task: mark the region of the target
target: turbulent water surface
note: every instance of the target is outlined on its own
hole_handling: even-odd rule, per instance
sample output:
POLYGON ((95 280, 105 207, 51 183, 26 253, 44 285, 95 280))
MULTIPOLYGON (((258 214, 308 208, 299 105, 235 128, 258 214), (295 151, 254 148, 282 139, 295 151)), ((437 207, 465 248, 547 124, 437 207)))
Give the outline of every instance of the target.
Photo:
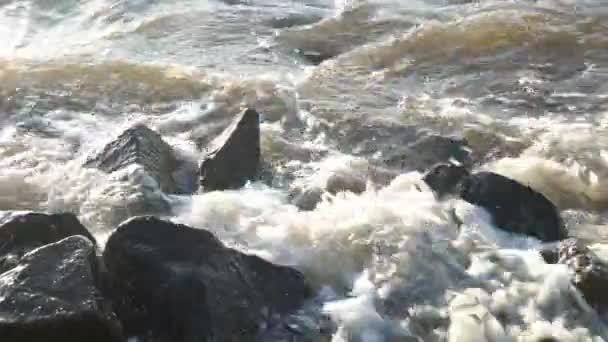
MULTIPOLYGON (((540 242, 498 231, 483 210, 457 200, 439 202, 420 182, 421 174, 436 152, 432 145, 399 160, 410 144, 433 134, 464 138, 470 143, 474 168, 492 170, 529 184, 559 205, 571 235, 592 241, 600 249, 607 242, 608 176, 608 4, 603 0, 478 0, 473 2, 454 0, 5 0, 0 2, 0 210, 73 211, 103 241, 113 226, 130 216, 129 203, 138 196, 137 173, 108 174, 82 166, 86 158, 138 121, 156 130, 187 160, 198 161, 207 142, 223 129, 242 107, 252 106, 262 113, 262 156, 275 175, 272 182, 255 182, 240 190, 181 196, 167 195, 173 204, 171 219, 215 232, 225 243, 303 271, 319 295, 291 319, 296 330, 311 341, 428 341, 538 341, 551 337, 559 341, 602 341, 607 338, 607 317, 600 317, 576 296, 563 266, 545 264, 537 252, 540 242), (301 211, 290 201, 294 192, 326 185, 336 174, 347 184, 364 184, 365 192, 327 194, 314 211, 301 211), (459 229, 454 220, 454 212, 463 222, 459 229)), ((185 168, 174 176, 186 180, 189 169, 185 168)), ((276 342, 271 333, 260 339, 276 342)))

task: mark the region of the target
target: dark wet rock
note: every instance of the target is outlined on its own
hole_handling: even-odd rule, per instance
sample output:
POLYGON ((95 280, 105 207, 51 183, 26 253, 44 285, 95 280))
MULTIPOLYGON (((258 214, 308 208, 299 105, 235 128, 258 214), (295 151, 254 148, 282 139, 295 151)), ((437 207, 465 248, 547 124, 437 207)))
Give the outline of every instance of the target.
POLYGON ((494 160, 511 157, 517 157, 532 143, 523 137, 521 133, 517 132, 509 132, 513 136, 517 136, 517 139, 503 135, 499 132, 489 130, 489 129, 470 128, 464 130, 463 135, 472 151, 472 158, 475 163, 482 164, 494 160))
POLYGON ((525 234, 537 237, 542 241, 551 241, 562 240, 568 236, 557 208, 546 197, 532 189, 504 176, 489 172, 481 172, 468 177, 463 181, 460 195, 465 200, 471 203, 485 208, 492 216, 494 221, 497 226, 508 231, 525 234))
POLYGON ((366 189, 366 179, 359 177, 355 175, 346 174, 337 172, 331 175, 327 180, 325 188, 329 193, 334 194, 341 192, 351 192, 357 194, 363 193, 366 189))
POLYGON ((491 215, 496 226, 506 231, 533 236, 543 241, 553 241, 562 240, 568 236, 559 212, 553 203, 543 195, 529 187, 507 177, 491 172, 481 172, 470 174, 464 167, 453 165, 442 164, 431 169, 424 177, 425 182, 440 196, 450 193, 460 196, 463 200, 486 209, 491 215))
POLYGON ((48 341, 77 342, 87 341, 96 342, 112 342, 125 341, 122 335, 121 327, 108 302, 103 299, 97 285, 99 280, 97 271, 98 267, 93 242, 82 236, 72 236, 60 241, 38 248, 23 256, 16 267, 0 275, 0 335, 4 342, 44 342, 48 341))
MULTIPOLYGON (((550 246, 552 247, 545 248, 540 250, 541 257, 543 258, 546 263, 551 264, 555 264, 559 262, 559 247, 550 246)), ((563 240, 565 241, 563 242, 571 240, 569 238, 568 240, 563 240)))
POLYGON ((258 257, 247 255, 226 247, 208 231, 175 224, 152 217, 140 217, 129 220, 118 227, 107 242, 103 257, 108 270, 112 276, 112 291, 116 310, 130 336, 149 337, 155 341, 241 341, 252 340, 259 327, 277 316, 297 309, 310 292, 301 274, 290 268, 271 264, 258 257))
POLYGON ((138 165, 142 167, 147 175, 154 179, 165 193, 172 193, 177 192, 177 188, 173 178, 173 172, 178 168, 178 162, 175 158, 173 149, 166 143, 158 133, 143 125, 137 125, 126 130, 115 140, 111 142, 96 156, 87 160, 84 166, 91 167, 95 167, 105 172, 111 173, 120 170, 124 169, 132 165, 138 165))
POLYGON ((454 160, 466 166, 472 165, 471 151, 466 140, 456 137, 436 135, 430 134, 419 139, 409 147, 413 154, 421 155, 416 164, 416 169, 425 169, 435 164, 454 160))
POLYGON ((470 167, 473 163, 471 152, 466 140, 455 137, 444 136, 431 134, 423 136, 407 146, 404 152, 390 153, 388 158, 385 159, 386 164, 391 167, 396 167, 403 169, 422 171, 427 169, 438 163, 446 163, 451 161, 455 161, 465 166, 470 167))
POLYGON ((27 253, 39 247, 56 242, 65 238, 75 235, 80 235, 85 237, 95 244, 95 239, 91 234, 79 221, 76 216, 70 213, 54 214, 30 213, 22 213, 10 216, 0 227, 0 273, 16 266, 21 258, 27 253))
POLYGON ((232 189, 240 188, 245 185, 247 181, 256 179, 260 166, 260 115, 253 109, 245 109, 223 133, 212 142, 207 154, 200 165, 200 183, 205 191, 232 189))
POLYGON ((322 199, 323 193, 324 195, 324 190, 316 187, 312 188, 304 189, 297 189, 290 195, 292 203, 302 211, 310 211, 314 210, 322 199))
POLYGON ((572 275, 572 282, 579 290, 583 295, 588 304, 601 311, 608 309, 608 297, 605 292, 608 287, 608 264, 602 260, 594 253, 582 242, 576 239, 569 239, 561 241, 557 247, 552 247, 541 250, 541 254, 547 263, 555 264, 556 263, 567 265, 572 275))
POLYGON ((439 197, 443 197, 445 195, 456 193, 459 185, 465 178, 469 176, 469 172, 464 167, 452 164, 439 164, 434 167, 424 175, 423 179, 429 186, 439 197))

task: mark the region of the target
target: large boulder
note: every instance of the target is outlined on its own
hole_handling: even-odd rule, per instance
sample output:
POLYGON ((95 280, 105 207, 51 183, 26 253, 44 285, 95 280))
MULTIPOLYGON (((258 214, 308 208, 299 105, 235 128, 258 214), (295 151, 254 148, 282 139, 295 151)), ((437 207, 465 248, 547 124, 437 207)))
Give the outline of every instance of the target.
POLYGON ((88 159, 85 164, 86 167, 95 167, 105 172, 110 173, 121 170, 133 165, 137 165, 143 168, 146 174, 156 181, 163 192, 168 193, 174 193, 177 189, 173 176, 173 172, 177 169, 178 162, 175 157, 173 149, 162 138, 159 134, 141 123, 126 130, 114 140, 105 146, 103 150, 96 156, 88 159))
POLYGON ((129 336, 137 336, 145 340, 180 342, 185 341, 251 341, 261 326, 268 325, 275 318, 298 308, 310 292, 301 274, 290 268, 272 264, 256 256, 247 255, 226 247, 210 232, 164 221, 154 217, 137 217, 125 222, 115 230, 107 242, 103 257, 108 270, 112 277, 112 290, 116 311, 124 324, 129 336))
POLYGON ((31 213, 21 213, 10 216, 0 227, 0 273, 16 266, 21 258, 27 253, 39 247, 56 242, 65 238, 75 235, 80 235, 86 237, 94 244, 95 240, 89 231, 82 225, 74 214, 69 213, 53 214, 31 213))
POLYGON ((90 240, 82 236, 72 236, 60 241, 38 248, 24 255, 16 266, 0 275, 0 335, 3 342, 44 342, 48 341, 77 342, 87 341, 96 342, 119 342, 124 341, 120 324, 111 310, 109 303, 104 300, 100 293, 98 285, 98 268, 94 245, 90 240))
POLYGON ((541 254, 547 263, 555 264, 556 263, 567 265, 572 275, 572 282, 579 290, 589 305, 602 312, 608 308, 608 297, 604 292, 608 287, 608 264, 589 249, 585 244, 578 240, 574 239, 567 239, 560 242, 557 247, 552 247, 542 250, 541 254))
POLYGON ((496 226, 506 231, 533 236, 543 241, 557 241, 567 238, 567 233, 558 210, 552 202, 548 200, 545 196, 529 187, 507 177, 491 172, 481 172, 470 174, 464 167, 453 165, 441 164, 430 170, 423 178, 427 184, 441 196, 448 194, 455 194, 470 203, 484 208, 490 213, 496 226))

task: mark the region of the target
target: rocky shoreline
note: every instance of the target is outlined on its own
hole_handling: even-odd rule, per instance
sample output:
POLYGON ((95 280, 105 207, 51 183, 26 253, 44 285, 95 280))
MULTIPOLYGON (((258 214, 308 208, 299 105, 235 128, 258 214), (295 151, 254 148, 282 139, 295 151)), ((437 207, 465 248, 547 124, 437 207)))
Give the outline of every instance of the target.
POLYGON ((3 317, 0 323, 0 331, 3 341, 85 341, 123 342, 128 337, 137 337, 141 341, 231 341, 254 340, 262 327, 297 309, 312 293, 302 274, 291 268, 270 263, 256 256, 247 255, 225 246, 209 232, 173 223, 149 216, 140 216, 125 222, 114 231, 100 255, 95 240, 72 214, 41 214, 29 213, 14 216, 0 227, 0 233, 3 237, 0 311, 3 317))
MULTIPOLYGON (((293 268, 278 265, 228 247, 203 227, 190 227, 152 216, 170 212, 170 203, 154 189, 159 188, 167 195, 243 188, 247 182, 262 179, 263 170, 260 149, 260 115, 249 107, 236 117, 232 124, 210 144, 199 168, 199 189, 179 187, 171 176, 182 162, 158 133, 143 125, 131 127, 84 164, 109 173, 132 167, 140 168, 147 177, 141 181, 142 198, 128 209, 133 216, 115 227, 105 246, 100 247, 91 233, 70 213, 18 213, 4 220, 0 226, 0 333, 3 341, 94 341, 123 342, 132 336, 143 342, 254 341, 266 327, 281 325, 283 318, 296 311, 315 294, 302 273, 293 268)), ((572 275, 571 281, 591 307, 602 313, 608 306, 601 290, 608 284, 608 266, 579 241, 569 237, 558 210, 550 200, 528 186, 492 172, 471 172, 469 157, 455 152, 466 164, 445 163, 454 156, 443 151, 441 159, 422 162, 416 167, 428 169, 423 179, 439 200, 456 197, 485 209, 497 227, 511 233, 529 236, 554 244, 540 251, 546 262, 566 264, 572 275)), ((334 193, 346 191, 357 193, 365 191, 365 183, 342 179, 338 176, 329 180, 325 189, 307 189, 293 194, 292 202, 302 210, 312 210, 325 192, 334 193)))

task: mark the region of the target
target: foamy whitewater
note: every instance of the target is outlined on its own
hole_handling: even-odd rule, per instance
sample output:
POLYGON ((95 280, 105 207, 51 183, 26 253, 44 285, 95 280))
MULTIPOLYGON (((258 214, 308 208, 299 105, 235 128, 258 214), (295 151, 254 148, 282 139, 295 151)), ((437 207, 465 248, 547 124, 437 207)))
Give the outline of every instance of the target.
POLYGON ((317 296, 289 320, 311 341, 358 342, 419 341, 479 342, 538 341, 608 341, 608 317, 599 317, 570 283, 566 266, 545 264, 537 251, 541 242, 495 229, 487 212, 457 199, 438 202, 421 180, 421 170, 405 165, 384 168, 383 162, 426 133, 465 137, 475 155, 475 169, 489 169, 530 185, 547 196, 561 209, 571 235, 592 242, 599 255, 608 256, 608 20, 608 3, 602 0, 473 1, 447 0, 177 0, 0 0, 0 209, 6 214, 26 210, 75 213, 102 243, 115 225, 130 217, 129 205, 146 189, 150 195, 170 198, 174 221, 210 230, 230 246, 300 270, 315 288, 317 296), (245 106, 254 106, 262 115, 262 156, 275 175, 271 183, 253 182, 241 190, 179 196, 163 194, 153 180, 136 168, 109 175, 83 166, 84 160, 138 121, 160 132, 188 163, 173 176, 187 185, 206 145, 245 106), (326 186, 336 174, 366 191, 326 194, 314 211, 301 211, 291 202, 293 191, 326 186), (326 336, 321 331, 332 325, 336 333, 326 336))

